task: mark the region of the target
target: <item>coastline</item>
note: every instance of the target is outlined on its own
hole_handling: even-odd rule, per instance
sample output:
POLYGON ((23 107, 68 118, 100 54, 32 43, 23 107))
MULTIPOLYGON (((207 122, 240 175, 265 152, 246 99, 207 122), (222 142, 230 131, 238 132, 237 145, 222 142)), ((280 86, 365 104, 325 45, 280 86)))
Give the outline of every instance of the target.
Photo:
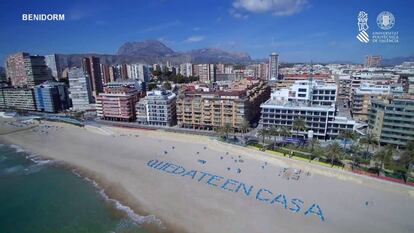
MULTIPOLYGON (((380 203, 384 199, 391 198, 402 210, 410 212, 412 208, 404 208, 405 200, 413 200, 412 189, 382 182, 326 168, 319 168, 287 159, 265 156, 254 150, 227 145, 199 136, 183 135, 161 132, 152 132, 104 127, 110 134, 47 121, 46 125, 57 125, 62 128, 41 134, 30 131, 22 131, 0 137, 8 143, 17 144, 25 149, 46 158, 50 158, 81 170, 83 174, 95 180, 105 191, 109 197, 124 203, 140 215, 155 214, 167 228, 166 232, 265 232, 274 231, 279 224, 282 232, 289 230, 303 231, 306 227, 312 232, 328 232, 338 226, 334 210, 338 206, 330 207, 334 190, 324 194, 310 190, 319 181, 342 190, 341 185, 353 188, 369 189, 372 196, 377 192, 383 193, 372 203, 380 203), (284 209, 271 208, 255 199, 253 194, 248 197, 219 189, 215 190, 198 182, 153 171, 146 164, 152 159, 167 160, 187 168, 195 168, 251 184, 257 187, 264 187, 276 191, 282 190, 289 198, 303 192, 303 200, 320 203, 326 218, 325 223, 321 224, 316 216, 305 217, 297 214, 291 214, 284 209), (303 176, 299 181, 288 180, 277 178, 276 171, 266 172, 279 167, 292 167, 310 171, 310 177, 303 176), (270 222, 275 218, 303 223, 295 227, 281 221, 277 224, 270 222), (241 155, 244 163, 235 163, 223 153, 229 153, 228 157, 241 155), (208 162, 203 165, 197 161, 202 158, 208 162), (262 162, 267 162, 267 167, 261 169, 262 162), (234 171, 237 167, 241 167, 241 174, 234 171), (92 148, 84 149, 89 145, 100 145, 92 148), (259 216, 255 224, 250 220, 259 216), (394 196, 405 199, 400 202, 394 196), (211 226, 215 221, 220 226, 211 226), (225 170, 231 166, 230 172, 225 170), (328 202, 321 199, 327 198, 328 202), (227 217, 231 220, 222 219, 227 217)), ((357 226, 361 223, 350 215, 351 211, 342 216, 339 209, 339 216, 354 221, 357 226)), ((356 231, 344 225, 339 225, 339 232, 356 231)), ((401 232, 411 230, 412 224, 407 221, 401 232)), ((358 194, 352 201, 361 201, 366 200, 358 194)), ((341 206, 346 207, 351 201, 345 199, 341 206)), ((366 214, 364 208, 356 214, 363 216, 359 212, 366 214)), ((384 210, 390 206, 379 206, 384 210)), ((335 193, 341 199, 344 195, 335 193)), ((161 229, 150 229, 156 231, 161 229)), ((412 207, 409 202, 408 207, 412 207)))

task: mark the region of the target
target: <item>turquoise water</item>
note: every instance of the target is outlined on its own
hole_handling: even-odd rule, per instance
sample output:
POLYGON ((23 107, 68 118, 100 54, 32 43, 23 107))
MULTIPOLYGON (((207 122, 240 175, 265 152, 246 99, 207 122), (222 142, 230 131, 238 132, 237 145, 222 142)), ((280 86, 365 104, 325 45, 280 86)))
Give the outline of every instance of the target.
POLYGON ((140 227, 140 217, 128 211, 128 207, 122 206, 114 200, 109 200, 96 186, 55 163, 46 161, 35 162, 29 159, 30 155, 10 146, 0 145, 0 233, 53 233, 57 232, 62 233, 76 232, 99 233, 109 232, 118 233, 141 233, 148 232, 140 227))

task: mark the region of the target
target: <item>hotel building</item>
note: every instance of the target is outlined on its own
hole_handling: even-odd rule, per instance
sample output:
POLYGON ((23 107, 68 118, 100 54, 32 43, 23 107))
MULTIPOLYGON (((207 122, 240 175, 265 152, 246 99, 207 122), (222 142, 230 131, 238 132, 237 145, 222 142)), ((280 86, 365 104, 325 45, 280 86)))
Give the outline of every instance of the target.
POLYGON ((376 135, 378 140, 381 145, 389 144, 403 148, 409 140, 414 140, 414 98, 406 95, 405 97, 393 98, 386 100, 373 100, 369 112, 368 125, 373 134, 376 135))
POLYGON ((1 88, 0 91, 0 108, 3 109, 19 110, 36 111, 36 106, 33 89, 21 88, 1 88))
POLYGON ((368 111, 371 104, 372 100, 377 99, 377 100, 384 99, 388 98, 392 96, 401 96, 403 93, 403 89, 401 85, 375 85, 367 83, 362 83, 352 94, 350 100, 351 112, 354 118, 362 121, 366 121, 368 117, 368 111))
POLYGON ((33 88, 34 86, 53 79, 51 72, 46 65, 44 56, 32 56, 28 53, 17 53, 7 57, 6 63, 6 67, 7 79, 11 80, 11 85, 17 87, 24 87, 33 88))
POLYGON ((68 109, 70 106, 70 102, 68 90, 66 84, 58 82, 47 81, 45 83, 35 86, 34 90, 36 103, 36 107, 37 111, 55 113, 64 110, 68 109))
POLYGON ((221 86, 215 88, 211 87, 199 87, 192 85, 186 86, 179 94, 177 100, 177 116, 178 126, 183 127, 197 129, 206 129, 210 130, 216 127, 221 127, 229 123, 234 130, 239 131, 244 121, 253 122, 259 119, 260 113, 260 104, 269 98, 270 88, 264 82, 257 80, 252 80, 244 79, 239 81, 233 82, 228 86, 221 86))
POLYGON ((94 106, 90 104, 93 103, 92 93, 90 85, 89 78, 88 74, 81 68, 74 67, 69 69, 68 73, 69 85, 69 89, 70 97, 72 101, 72 109, 82 111, 90 109, 93 109, 94 106))
POLYGON ((170 91, 160 90, 156 90, 148 92, 145 98, 141 98, 136 104, 136 121, 140 124, 146 125, 165 126, 172 126, 176 124, 177 117, 176 116, 176 95, 170 91))
POLYGON ((135 81, 121 81, 119 82, 110 83, 104 88, 104 92, 99 94, 96 99, 96 106, 97 116, 104 120, 117 121, 131 122, 135 121, 136 117, 135 106, 141 96, 142 97, 144 95, 142 89, 139 88, 139 84, 135 81))

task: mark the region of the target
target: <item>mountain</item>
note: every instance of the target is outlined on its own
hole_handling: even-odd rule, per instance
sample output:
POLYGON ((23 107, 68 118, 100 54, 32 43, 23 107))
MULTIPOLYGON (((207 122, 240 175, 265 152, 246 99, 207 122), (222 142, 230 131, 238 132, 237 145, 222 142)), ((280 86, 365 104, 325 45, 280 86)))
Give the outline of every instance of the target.
POLYGON ((381 65, 386 66, 393 66, 402 64, 404 62, 414 62, 414 56, 410 56, 406 57, 398 57, 385 59, 385 58, 381 60, 381 65))
POLYGON ((119 48, 116 55, 88 53, 86 54, 58 54, 58 56, 60 63, 66 66, 80 66, 82 57, 89 56, 95 56, 100 58, 101 63, 110 65, 127 63, 144 63, 148 64, 159 63, 164 63, 168 61, 174 64, 179 64, 187 62, 196 63, 234 63, 243 64, 251 62, 251 58, 247 53, 237 52, 231 52, 216 48, 209 48, 193 50, 186 52, 176 52, 161 42, 156 40, 147 40, 140 42, 126 42, 119 48))
POLYGON ((117 55, 120 55, 136 57, 161 57, 174 55, 175 53, 174 51, 159 41, 155 40, 145 40, 147 41, 139 42, 127 42, 122 45, 118 50, 117 55))

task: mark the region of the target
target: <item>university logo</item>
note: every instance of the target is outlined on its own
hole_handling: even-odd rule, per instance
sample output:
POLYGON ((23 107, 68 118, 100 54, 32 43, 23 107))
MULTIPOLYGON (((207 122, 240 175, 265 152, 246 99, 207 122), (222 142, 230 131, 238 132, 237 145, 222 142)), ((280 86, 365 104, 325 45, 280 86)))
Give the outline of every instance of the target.
POLYGON ((366 12, 362 11, 360 11, 358 15, 358 26, 359 32, 356 38, 361 42, 364 43, 368 43, 369 41, 369 36, 367 32, 366 32, 368 29, 369 28, 368 23, 368 15, 366 12))
POLYGON ((395 20, 394 15, 390 12, 386 11, 382 11, 377 17, 377 24, 379 28, 383 30, 387 30, 391 29, 394 25, 395 24, 395 20))

